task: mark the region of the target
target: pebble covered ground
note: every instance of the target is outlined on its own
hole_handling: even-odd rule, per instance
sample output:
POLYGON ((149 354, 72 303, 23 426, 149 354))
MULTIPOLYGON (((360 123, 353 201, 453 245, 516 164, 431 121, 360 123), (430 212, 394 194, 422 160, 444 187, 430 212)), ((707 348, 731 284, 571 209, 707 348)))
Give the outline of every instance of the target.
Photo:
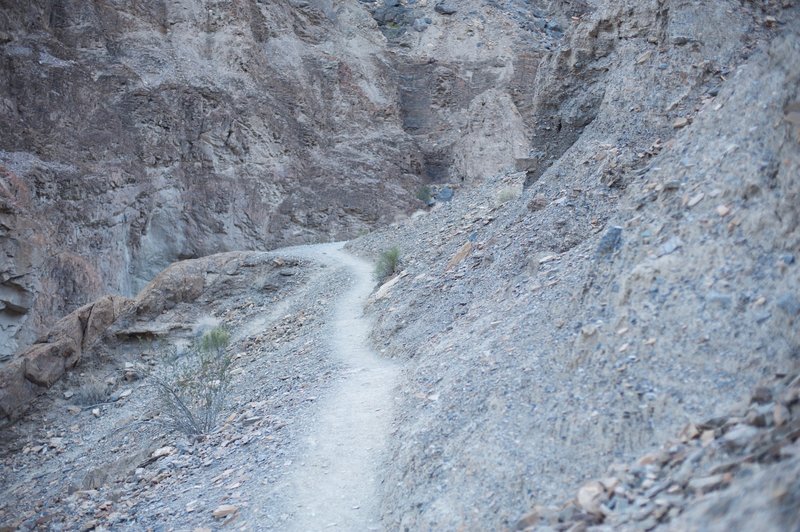
POLYGON ((32 415, 6 429, 2 443, 2 497, 0 501, 0 525, 13 530, 109 530, 122 528, 145 530, 207 530, 229 525, 235 529, 284 529, 296 510, 285 498, 288 487, 287 473, 303 457, 304 440, 312 429, 317 400, 337 377, 340 364, 327 353, 325 324, 335 297, 351 283, 346 270, 319 265, 308 259, 293 260, 279 254, 254 253, 246 254, 256 266, 218 280, 198 301, 180 304, 146 327, 157 330, 163 324, 185 324, 186 330, 175 328, 165 341, 183 341, 206 323, 221 324, 232 333, 233 385, 219 428, 197 442, 165 429, 158 423, 160 406, 145 372, 162 364, 163 351, 147 342, 123 341, 109 347, 96 361, 53 387, 37 404, 32 415), (87 381, 101 381, 104 399, 94 406, 80 403, 87 381))

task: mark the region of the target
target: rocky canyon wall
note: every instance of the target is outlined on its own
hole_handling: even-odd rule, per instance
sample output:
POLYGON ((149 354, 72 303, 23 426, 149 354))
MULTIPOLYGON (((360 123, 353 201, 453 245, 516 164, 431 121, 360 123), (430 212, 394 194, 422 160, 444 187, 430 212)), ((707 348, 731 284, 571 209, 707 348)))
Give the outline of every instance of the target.
POLYGON ((55 319, 105 293, 133 294, 170 262, 226 250, 270 248, 285 244, 350 237, 411 209, 421 163, 412 139, 403 131, 392 70, 383 52, 383 39, 369 13, 354 2, 336 6, 310 2, 201 1, 95 2, 53 0, 21 3, 6 0, 0 4, 0 250, 0 356, 30 342, 55 319))
POLYGON ((424 182, 471 182, 513 166, 516 159, 538 162, 535 131, 548 109, 538 102, 537 66, 564 37, 565 6, 546 4, 540 10, 524 0, 461 3, 328 1, 152 1, 144 2, 41 0, 22 4, 6 0, 0 2, 0 216, 0 330, 0 359, 30 343, 60 317, 106 293, 131 296, 171 262, 228 250, 263 249, 311 241, 348 238, 391 221, 421 206, 414 193, 424 182))

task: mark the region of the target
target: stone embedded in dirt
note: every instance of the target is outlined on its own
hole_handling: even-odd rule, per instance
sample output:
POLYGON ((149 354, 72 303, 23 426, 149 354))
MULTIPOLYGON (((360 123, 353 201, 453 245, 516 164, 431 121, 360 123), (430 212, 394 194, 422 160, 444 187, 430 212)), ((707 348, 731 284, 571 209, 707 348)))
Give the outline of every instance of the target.
POLYGON ((682 128, 688 125, 689 122, 687 118, 683 117, 678 117, 673 123, 673 128, 678 129, 682 128))
POLYGON ((771 388, 764 386, 760 386, 755 389, 751 395, 751 403, 762 404, 770 403, 773 399, 772 392, 771 388))
POLYGON ((622 244, 622 239, 623 227, 619 226, 611 226, 605 233, 598 243, 595 253, 596 258, 611 256, 622 244))
POLYGON ((744 424, 740 424, 735 426, 722 436, 721 440, 726 447, 734 449, 746 446, 755 436, 759 432, 757 428, 744 424))
POLYGON ((720 205, 716 207, 716 211, 719 216, 724 217, 731 213, 731 208, 725 205, 720 205))
POLYGON ((407 276, 408 272, 404 270, 396 276, 382 284, 378 290, 371 296, 369 300, 376 301, 386 298, 389 294, 394 286, 396 286, 403 278, 407 276))
POLYGON ((549 201, 545 195, 541 193, 537 193, 530 201, 527 206, 530 211, 538 211, 545 208, 549 203, 549 201))
POLYGON ((458 10, 454 3, 450 2, 440 2, 435 5, 434 10, 438 13, 446 15, 450 15, 455 14, 458 10))
POLYGON ((219 519, 235 514, 239 510, 238 506, 233 505, 229 504, 222 504, 212 511, 212 515, 214 518, 219 519))
POLYGON ((577 495, 577 501, 579 506, 585 511, 593 515, 602 515, 601 506, 607 499, 606 487, 600 481, 592 481, 579 488, 577 495))
POLYGON ((454 269, 469 255, 473 248, 473 243, 469 241, 464 244, 459 249, 456 253, 450 260, 446 266, 445 269, 446 272, 454 269))
POLYGON ((689 481, 688 488, 693 491, 703 494, 718 489, 729 482, 730 476, 726 474, 719 474, 706 477, 696 478, 689 481))
POLYGON ((701 435, 700 439, 702 446, 707 446, 715 440, 715 431, 711 429, 707 430, 704 430, 701 435))
POLYGON ((774 405, 773 414, 773 418, 775 426, 779 427, 783 426, 790 417, 790 411, 782 404, 778 403, 774 405))
POLYGON ((680 439, 685 442, 697 438, 700 434, 700 432, 694 423, 689 423, 681 432, 679 435, 680 439))
POLYGON ((678 236, 673 236, 661 245, 658 250, 658 256, 662 256, 671 254, 684 245, 682 240, 678 236))
POLYGON ((648 50, 644 52, 636 59, 636 65, 640 65, 648 61, 652 56, 652 50, 648 50))
POLYGON ((176 448, 172 446, 166 446, 156 449, 151 455, 151 457, 156 459, 161 457, 173 455, 176 451, 176 448))
POLYGON ((705 193, 701 192, 690 198, 687 202, 687 207, 691 208, 695 206, 701 202, 704 198, 705 197, 705 193))

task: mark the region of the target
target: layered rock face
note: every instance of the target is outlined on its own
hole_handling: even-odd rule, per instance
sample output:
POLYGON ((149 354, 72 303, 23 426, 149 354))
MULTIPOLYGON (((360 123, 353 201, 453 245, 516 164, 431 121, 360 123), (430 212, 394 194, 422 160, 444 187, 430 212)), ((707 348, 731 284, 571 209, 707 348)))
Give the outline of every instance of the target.
POLYGON ((538 62, 564 36, 561 27, 524 1, 464 2, 452 9, 426 3, 298 1, 264 2, 86 2, 45 0, 21 4, 4 0, 0 20, 0 103, 0 251, 6 258, 0 268, 0 358, 30 343, 60 317, 108 292, 131 296, 171 262, 229 250, 270 248, 309 241, 349 238, 420 206, 414 194, 427 181, 471 181, 512 166, 515 158, 528 158, 533 129, 539 120, 534 89, 538 62))
POLYGON ((354 1, 333 10, 329 2, 114 2, 46 1, 21 3, 8 1, 0 8, 0 78, 0 252, 4 257, 0 270, 0 354, 5 355, 30 342, 53 320, 107 292, 132 295, 170 262, 227 250, 269 248, 283 244, 346 238, 409 209, 421 163, 412 140, 403 132, 392 73, 383 54, 383 39, 370 15, 354 1))

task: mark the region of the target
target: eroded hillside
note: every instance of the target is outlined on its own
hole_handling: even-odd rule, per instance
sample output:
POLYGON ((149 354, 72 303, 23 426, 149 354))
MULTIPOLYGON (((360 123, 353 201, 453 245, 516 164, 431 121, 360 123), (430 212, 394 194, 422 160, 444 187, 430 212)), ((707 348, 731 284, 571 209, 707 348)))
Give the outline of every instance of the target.
POLYGON ((21 528, 223 526, 285 529, 319 521, 308 491, 296 498, 294 480, 320 448, 319 428, 349 414, 336 393, 368 371, 358 362, 333 356, 337 303, 364 274, 313 251, 211 253, 363 235, 346 248, 373 261, 392 246, 400 249, 400 271, 372 295, 366 308, 376 352, 399 363, 401 373, 393 393, 391 430, 362 462, 359 474, 381 482, 364 503, 333 492, 361 522, 391 530, 605 527, 635 529, 770 526, 776 530, 797 526, 797 430, 800 297, 800 16, 794 2, 574 1, 565 0, 186 2, 121 5, 112 2, 3 4, 0 32, 3 77, 0 151, 0 245, 7 258, 0 271, 0 324, 6 357, 0 377, 2 415, 22 420, 5 428, 2 521, 21 528), (236 385, 224 423, 205 440, 193 441, 163 430, 146 367, 160 368, 162 355, 149 340, 184 345, 211 321, 231 329, 236 385), (89 377, 103 381, 108 402, 75 405, 89 377), (423 211, 424 204, 415 195, 428 182, 434 197, 423 211))

